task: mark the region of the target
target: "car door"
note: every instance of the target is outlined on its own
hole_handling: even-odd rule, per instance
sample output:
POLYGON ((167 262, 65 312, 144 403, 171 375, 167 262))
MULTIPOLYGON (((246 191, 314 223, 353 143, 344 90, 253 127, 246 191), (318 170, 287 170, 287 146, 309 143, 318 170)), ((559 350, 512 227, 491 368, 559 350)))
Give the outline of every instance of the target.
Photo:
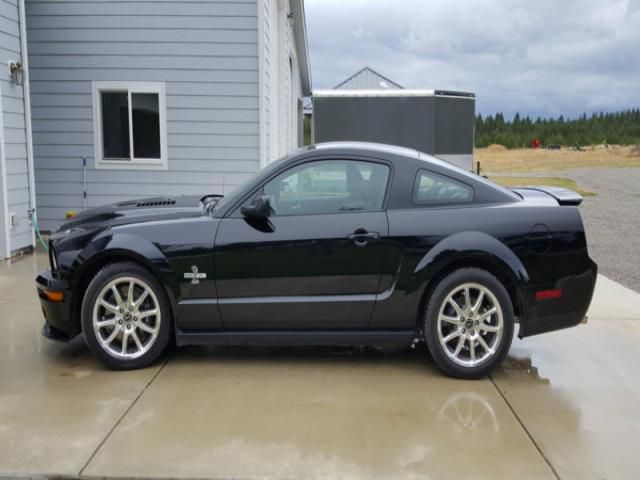
POLYGON ((259 196, 268 196, 272 213, 266 218, 244 218, 239 207, 222 221, 216 237, 214 260, 217 274, 218 305, 225 327, 230 330, 316 329, 325 330, 367 328, 380 284, 381 271, 388 246, 388 224, 384 206, 391 170, 387 163, 356 160, 325 159, 309 161, 289 168, 262 185, 246 203, 259 196))

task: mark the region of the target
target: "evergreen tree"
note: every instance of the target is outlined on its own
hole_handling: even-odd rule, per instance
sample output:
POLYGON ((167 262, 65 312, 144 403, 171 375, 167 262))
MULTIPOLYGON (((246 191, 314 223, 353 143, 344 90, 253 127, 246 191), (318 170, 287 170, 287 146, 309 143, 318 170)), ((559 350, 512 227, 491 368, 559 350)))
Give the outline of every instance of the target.
POLYGON ((594 112, 589 116, 585 113, 575 119, 566 119, 562 114, 557 118, 543 119, 539 117, 533 120, 528 116, 522 117, 518 112, 511 121, 505 120, 503 112, 497 112, 495 116, 478 114, 475 120, 475 141, 476 147, 485 147, 491 144, 501 144, 508 148, 521 148, 529 146, 534 139, 539 139, 543 145, 548 144, 559 144, 565 146, 588 145, 605 143, 610 144, 621 144, 625 145, 640 144, 640 107, 625 111, 612 113, 594 112))

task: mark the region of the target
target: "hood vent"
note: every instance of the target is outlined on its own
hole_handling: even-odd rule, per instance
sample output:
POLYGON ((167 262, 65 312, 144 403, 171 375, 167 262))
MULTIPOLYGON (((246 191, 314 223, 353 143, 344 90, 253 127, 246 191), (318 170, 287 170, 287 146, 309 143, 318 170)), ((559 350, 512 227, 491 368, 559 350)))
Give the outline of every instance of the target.
POLYGON ((142 201, 136 204, 136 207, 140 208, 149 207, 153 207, 168 206, 175 205, 176 201, 172 199, 166 198, 161 198, 159 199, 151 199, 142 201))

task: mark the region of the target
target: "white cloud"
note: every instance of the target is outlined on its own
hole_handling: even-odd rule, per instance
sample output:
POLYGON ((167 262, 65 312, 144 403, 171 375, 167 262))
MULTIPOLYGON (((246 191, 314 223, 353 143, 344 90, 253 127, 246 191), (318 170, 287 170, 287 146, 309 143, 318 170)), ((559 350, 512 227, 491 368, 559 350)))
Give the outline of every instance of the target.
POLYGON ((467 0, 463 2, 447 0, 305 0, 314 88, 330 88, 366 64, 406 87, 459 89, 476 92, 478 110, 486 113, 500 110, 510 114, 518 111, 534 115, 577 115, 585 111, 625 109, 640 106, 640 0, 537 0, 467 0))

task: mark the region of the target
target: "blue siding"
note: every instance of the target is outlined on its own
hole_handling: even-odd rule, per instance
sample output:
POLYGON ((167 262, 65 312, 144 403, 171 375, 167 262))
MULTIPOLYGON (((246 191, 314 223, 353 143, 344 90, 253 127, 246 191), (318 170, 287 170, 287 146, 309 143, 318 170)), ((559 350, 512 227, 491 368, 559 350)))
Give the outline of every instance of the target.
MULTIPOLYGON (((24 109, 24 96, 23 87, 14 84, 11 80, 8 65, 8 61, 21 61, 20 30, 18 5, 16 1, 0 0, 0 91, 2 96, 3 120, 4 125, 2 136, 4 142, 6 158, 6 183, 8 202, 8 214, 16 213, 20 223, 15 227, 10 229, 10 242, 9 249, 13 251, 32 245, 31 227, 28 219, 29 201, 29 192, 27 164, 26 131, 24 109)), ((9 224, 9 217, 5 221, 9 224)))
POLYGON ((62 221, 68 209, 83 209, 82 156, 87 157, 89 168, 87 175, 89 207, 120 200, 155 195, 228 192, 259 168, 259 125, 257 19, 257 1, 141 1, 119 2, 75 1, 27 1, 27 19, 31 84, 33 136, 37 200, 40 221, 43 229, 53 229, 62 221), (168 171, 108 170, 94 169, 92 81, 133 81, 166 82, 168 171))

